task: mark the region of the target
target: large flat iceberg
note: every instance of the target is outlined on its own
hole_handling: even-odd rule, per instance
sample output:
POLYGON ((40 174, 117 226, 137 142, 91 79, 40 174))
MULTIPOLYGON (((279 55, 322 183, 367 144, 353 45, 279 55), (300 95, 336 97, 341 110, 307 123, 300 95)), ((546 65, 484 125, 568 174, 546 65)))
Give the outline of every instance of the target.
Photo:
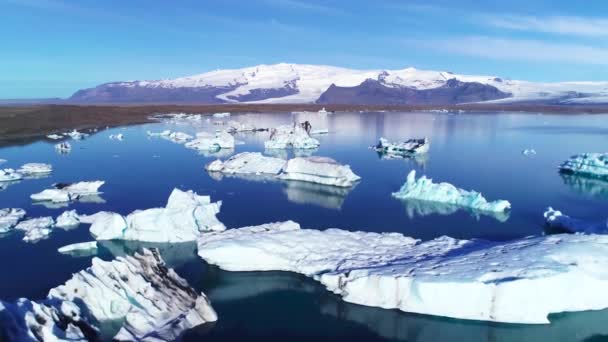
POLYGON ((264 145, 266 149, 285 149, 289 148, 300 149, 314 149, 320 146, 320 144, 318 140, 311 137, 304 128, 296 124, 291 125, 283 125, 271 130, 270 140, 266 141, 264 145))
POLYGON ((17 223, 25 217, 26 211, 22 209, 18 208, 5 208, 0 210, 0 234, 9 232, 13 228, 17 225, 17 223))
POLYGON ((26 242, 37 242, 48 237, 52 233, 55 223, 52 217, 42 217, 38 218, 34 218, 22 221, 17 224, 13 229, 24 232, 23 240, 26 242))
POLYGON ((80 217, 81 223, 91 222, 90 233, 98 240, 130 240, 154 242, 180 242, 195 241, 203 231, 220 231, 226 228, 216 217, 220 210, 221 202, 212 203, 209 196, 201 196, 191 191, 182 191, 178 189, 174 189, 169 197, 165 208, 155 208, 135 211, 125 217, 117 213, 109 212, 102 212, 89 217, 80 217))
POLYGON ((294 222, 284 222, 206 234, 199 240, 199 255, 208 262, 228 271, 265 271, 276 270, 296 272, 312 277, 348 302, 364 305, 462 319, 535 324, 549 323, 548 315, 554 313, 604 309, 608 307, 608 296, 604 290, 608 283, 608 235, 555 235, 527 238, 506 242, 492 242, 481 240, 458 240, 446 237, 424 242, 395 233, 352 232, 338 229, 318 230, 302 229, 294 222))
POLYGON ((559 166, 560 171, 566 173, 577 174, 596 177, 608 177, 608 153, 583 153, 572 156, 559 166))
POLYGON ((89 196, 95 196, 101 193, 98 189, 106 182, 102 181, 87 181, 89 182, 66 183, 59 183, 53 184, 54 188, 46 189, 39 193, 33 194, 30 196, 32 200, 42 202, 65 203, 67 202, 85 199, 89 196))
POLYGON ((229 133, 225 131, 219 131, 214 133, 201 132, 197 133, 197 135, 195 139, 185 144, 185 147, 196 150, 201 151, 217 151, 223 149, 234 149, 235 145, 235 140, 233 136, 229 133))
POLYGON ((378 144, 374 147, 376 151, 380 153, 392 155, 400 155, 404 156, 416 154, 423 154, 428 152, 430 145, 429 141, 425 138, 419 139, 411 139, 401 142, 389 142, 386 138, 380 137, 378 144))
POLYGON ((0 182, 10 182, 17 181, 23 179, 23 175, 20 173, 11 168, 7 168, 5 169, 0 169, 0 182))
POLYGON ((348 165, 343 165, 339 164, 333 159, 325 157, 311 157, 301 158, 299 157, 288 160, 280 175, 278 177, 285 180, 294 180, 341 187, 349 187, 353 186, 361 179, 358 175, 354 174, 348 165))
POLYGON ((278 158, 264 156, 258 152, 244 152, 233 156, 225 161, 216 160, 206 166, 206 170, 210 172, 220 172, 226 174, 253 175, 278 175, 286 164, 285 160, 278 158))
POLYGON ((468 191, 457 188, 451 184, 447 183, 433 183, 432 179, 422 176, 416 180, 416 170, 412 170, 408 175, 405 183, 399 191, 393 193, 393 197, 404 200, 419 200, 449 204, 452 204, 461 207, 472 209, 479 212, 506 212, 511 206, 509 202, 505 200, 500 200, 489 202, 478 192, 474 191, 468 191))

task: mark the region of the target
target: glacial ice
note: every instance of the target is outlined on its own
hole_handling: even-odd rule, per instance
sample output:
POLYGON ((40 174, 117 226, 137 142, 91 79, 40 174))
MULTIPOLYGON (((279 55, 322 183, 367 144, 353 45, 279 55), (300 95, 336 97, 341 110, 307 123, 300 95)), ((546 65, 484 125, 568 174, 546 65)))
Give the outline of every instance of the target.
POLYGON ((5 208, 0 210, 0 233, 6 233, 16 226, 18 222, 24 218, 26 214, 25 210, 18 208, 5 208))
POLYGON ((215 113, 214 112, 213 117, 218 118, 226 118, 231 116, 231 113, 227 112, 217 112, 219 113, 215 113))
POLYGON ((247 132, 256 131, 256 126, 250 123, 246 123, 237 121, 230 121, 227 123, 228 127, 228 131, 236 133, 241 132, 247 132))
POLYGON ((599 222, 593 222, 571 217, 562 213, 562 212, 549 207, 544 213, 545 222, 550 229, 560 232, 562 232, 592 234, 608 234, 608 220, 604 220, 599 222))
POLYGON ((218 131, 212 134, 205 132, 201 132, 197 133, 196 139, 193 140, 185 144, 185 147, 201 151, 216 151, 222 149, 234 149, 235 145, 235 140, 232 135, 225 131, 218 131))
POLYGON ((57 217, 55 226, 58 228, 67 229, 75 228, 75 227, 79 226, 80 222, 79 216, 76 211, 77 210, 71 210, 67 211, 64 211, 61 215, 57 217))
POLYGON ((55 150, 60 154, 66 154, 71 152, 71 144, 70 144, 67 142, 63 142, 55 145, 55 150))
POLYGON ((522 152, 523 155, 526 156, 532 156, 537 154, 536 150, 534 149, 528 148, 530 149, 524 149, 522 152))
POLYGON ((5 168, 7 169, 0 169, 0 182, 11 182, 23 179, 23 175, 13 169, 9 168, 5 168))
POLYGON ((86 242, 76 243, 64 246, 59 248, 57 252, 64 254, 68 254, 78 256, 83 254, 88 255, 95 254, 92 252, 96 252, 97 248, 97 241, 86 242))
MULTIPOLYGON (((436 215, 449 216, 464 208, 456 204, 410 199, 407 200, 403 200, 407 216, 412 219, 418 216, 422 217, 432 215, 436 215)), ((481 211, 471 208, 466 208, 470 215, 479 221, 481 214, 492 217, 501 222, 505 222, 510 218, 510 211, 491 212, 485 211, 481 211)))
POLYGON ((75 140, 81 140, 88 136, 88 134, 79 132, 75 129, 73 131, 66 133, 63 134, 66 136, 68 136, 75 140))
POLYGON ((506 212, 511 206, 509 202, 505 200, 500 200, 489 202, 478 192, 474 191, 468 191, 457 188, 451 184, 447 183, 433 183, 433 181, 425 176, 416 179, 416 172, 413 170, 408 174, 406 182, 399 191, 393 193, 393 197, 404 200, 420 200, 450 204, 453 204, 461 207, 473 209, 480 212, 506 212))
POLYGON ((597 177, 608 177, 608 153, 584 153, 572 156, 566 161, 559 166, 560 171, 566 173, 597 177))
POLYGON ((286 161, 282 159, 264 156, 258 152, 244 152, 233 156, 223 162, 220 160, 216 160, 210 163, 206 166, 206 170, 210 172, 221 172, 225 174, 253 174, 258 175, 262 174, 267 175, 276 175, 280 173, 286 162, 286 161))
POLYGON ((265 149, 285 149, 289 148, 300 149, 314 149, 320 146, 320 144, 318 140, 311 137, 309 135, 301 126, 294 123, 293 125, 283 125, 271 130, 271 135, 270 139, 264 143, 265 149))
POLYGON ((64 203, 77 200, 85 200, 89 196, 94 196, 100 194, 98 189, 106 182, 102 181, 84 181, 86 182, 68 183, 56 183, 52 189, 46 189, 39 193, 33 194, 29 197, 33 200, 41 202, 64 203))
POLYGON ((178 242, 195 241, 203 231, 220 231, 226 228, 216 217, 220 210, 221 202, 212 203, 209 196, 201 196, 191 191, 186 192, 175 188, 169 197, 165 208, 155 208, 135 211, 125 217, 119 214, 110 212, 102 212, 89 217, 80 217, 81 223, 91 222, 90 233, 98 240, 132 240, 154 242, 178 242))
POLYGON ((353 173, 349 166, 339 164, 333 159, 325 157, 315 157, 299 158, 289 159, 278 178, 286 180, 295 180, 342 187, 351 187, 361 178, 353 173))
POLYGON ((423 154, 428 152, 430 144, 428 139, 424 138, 420 139, 410 139, 403 142, 389 142, 386 138, 381 137, 378 143, 375 147, 376 151, 387 154, 405 155, 412 154, 423 154))
POLYGON ((50 235, 54 227, 55 223, 52 217, 41 217, 39 218, 34 218, 22 221, 17 224, 14 228, 16 230, 23 231, 24 233, 23 241, 28 242, 32 242, 34 243, 46 238, 50 235))
POLYGON ((548 315, 552 313, 608 309, 608 297, 604 290, 608 282, 608 235, 554 235, 525 238, 507 242, 492 242, 481 240, 460 240, 444 237, 424 242, 395 233, 352 232, 338 229, 316 230, 299 228, 299 224, 289 221, 228 230, 220 233, 206 233, 199 239, 198 254, 206 261, 228 271, 288 271, 304 274, 317 280, 329 290, 343 297, 345 301, 363 305, 453 318, 512 323, 538 324, 549 323, 548 315))
POLYGON ((17 172, 22 174, 25 175, 32 175, 32 176, 51 173, 53 170, 52 165, 43 163, 27 163, 17 170, 17 172))
POLYGON ((109 135, 109 139, 111 140, 115 140, 122 141, 124 139, 124 135, 121 133, 117 134, 113 134, 109 135))
POLYGON ((59 140, 63 138, 63 136, 62 135, 54 134, 50 134, 46 136, 48 139, 55 140, 59 140))

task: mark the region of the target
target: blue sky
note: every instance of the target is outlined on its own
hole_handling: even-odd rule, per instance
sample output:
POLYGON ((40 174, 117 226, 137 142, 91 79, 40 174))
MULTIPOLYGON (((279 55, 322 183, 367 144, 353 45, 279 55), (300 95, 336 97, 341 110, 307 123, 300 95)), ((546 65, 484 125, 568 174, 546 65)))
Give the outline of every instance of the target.
POLYGON ((186 0, 182 1, 118 0, 0 0, 0 98, 66 97, 78 89, 109 81, 169 78, 199 73, 219 68, 232 68, 281 62, 323 64, 357 68, 377 68, 398 69, 412 66, 422 69, 448 70, 460 73, 489 74, 510 78, 539 81, 586 80, 608 80, 608 1, 504 1, 494 4, 488 1, 344 0, 325 1, 283 0, 186 0))

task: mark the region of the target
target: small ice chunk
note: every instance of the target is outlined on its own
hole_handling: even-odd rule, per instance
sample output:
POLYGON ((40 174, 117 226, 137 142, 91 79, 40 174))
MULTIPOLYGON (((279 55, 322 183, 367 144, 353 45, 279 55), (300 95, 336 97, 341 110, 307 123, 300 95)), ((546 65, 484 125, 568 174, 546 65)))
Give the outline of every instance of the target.
POLYGON ((100 194, 99 189, 105 182, 103 181, 83 181, 85 182, 69 183, 56 183, 52 189, 46 189, 39 193, 33 194, 29 197, 33 200, 41 202, 64 203, 77 200, 86 201, 87 196, 94 196, 100 194))
POLYGON ((299 157, 288 160, 280 175, 278 177, 285 180, 295 180, 342 187, 349 187, 353 185, 362 178, 352 172, 350 166, 338 164, 335 160, 325 157, 311 157, 301 158, 299 157))
POLYGON ((50 134, 46 136, 48 139, 55 140, 59 140, 63 138, 63 136, 62 135, 54 134, 50 134))
POLYGON ((215 113, 214 112, 213 117, 218 118, 223 118, 230 117, 231 115, 231 113, 227 112, 217 112, 219 113, 215 113))
POLYGON ((124 139, 124 135, 121 133, 117 134, 113 134, 109 135, 109 139, 111 140, 115 140, 122 141, 124 139))
POLYGON ((11 168, 7 168, 5 169, 0 169, 0 182, 10 182, 19 180, 23 179, 23 175, 20 173, 11 168))
POLYGON ((43 163, 26 163, 19 169, 16 171, 18 172, 25 175, 33 175, 48 174, 52 172, 53 170, 52 165, 43 163))
POLYGON ((264 145, 266 149, 286 149, 290 148, 299 149, 314 149, 320 146, 319 141, 309 136, 309 135, 304 128, 297 124, 291 125, 283 125, 271 130, 270 140, 266 141, 264 145))
POLYGON ((36 242, 43 239, 47 238, 51 233, 54 226, 54 221, 52 217, 42 217, 38 218, 34 218, 22 221, 17 224, 13 229, 23 231, 25 235, 23 240, 27 242, 36 242))
POLYGON ((386 138, 381 137, 378 143, 375 147, 376 151, 387 154, 403 155, 414 154, 423 154, 428 152, 430 145, 428 138, 416 139, 410 139, 403 142, 389 142, 386 138))
POLYGON ((235 140, 233 136, 229 133, 225 131, 219 131, 212 134, 205 132, 201 132, 197 133, 197 138, 185 144, 185 147, 201 151, 216 151, 222 149, 234 149, 235 145, 235 140))
POLYGON ((560 171, 565 173, 576 174, 595 177, 608 177, 608 153, 584 153, 572 156, 566 161, 559 166, 560 171))
POLYGON ((4 233, 8 232, 17 225, 18 222, 24 218, 26 214, 25 210, 18 208, 6 208, 4 209, 0 209, 0 233, 4 233))
POLYGON ((63 254, 82 255, 91 255, 95 253, 97 249, 97 241, 91 241, 89 242, 85 242, 72 244, 61 247, 58 250, 58 252, 63 254))
POLYGON ((522 152, 523 155, 526 156, 530 156, 535 155, 538 153, 534 150, 536 149, 524 149, 522 152))
POLYGON ((58 153, 62 154, 66 154, 70 152, 72 147, 70 146, 72 145, 67 142, 63 142, 55 145, 55 149, 58 153))
POLYGON ((244 152, 233 156, 223 162, 219 160, 215 160, 206 166, 206 170, 210 172, 221 172, 227 174, 255 174, 276 175, 280 173, 286 162, 282 159, 264 156, 258 152, 244 152))
POLYGON ((448 183, 433 183, 432 179, 422 176, 417 179, 415 169, 408 174, 406 182, 399 191, 392 194, 395 198, 406 200, 412 199, 451 204, 466 208, 470 208, 482 212, 503 212, 508 210, 511 206, 509 202, 505 200, 500 200, 489 202, 478 192, 474 191, 468 191, 457 188, 453 185, 448 183))
POLYGON ((593 234, 608 234, 608 220, 604 220, 599 222, 593 222, 575 218, 563 214, 562 212, 549 207, 544 214, 545 221, 548 227, 559 232, 593 234))
POLYGON ((80 223, 79 217, 76 211, 77 210, 72 210, 68 211, 64 211, 61 215, 57 217, 55 226, 58 228, 67 229, 65 230, 77 227, 80 223))
POLYGON ((348 302, 369 306, 455 318, 510 323, 540 324, 549 323, 548 315, 555 313, 607 309, 608 295, 604 290, 608 284, 608 236, 598 235, 565 234, 524 238, 506 242, 493 242, 481 240, 461 240, 445 237, 423 242, 397 233, 356 232, 337 229, 314 230, 302 229, 292 221, 203 234, 198 243, 198 253, 206 261, 228 271, 287 271, 299 273, 313 278, 348 302))
POLYGON ((88 136, 88 134, 79 132, 75 129, 73 131, 66 133, 63 134, 66 135, 70 137, 75 140, 81 140, 88 136))

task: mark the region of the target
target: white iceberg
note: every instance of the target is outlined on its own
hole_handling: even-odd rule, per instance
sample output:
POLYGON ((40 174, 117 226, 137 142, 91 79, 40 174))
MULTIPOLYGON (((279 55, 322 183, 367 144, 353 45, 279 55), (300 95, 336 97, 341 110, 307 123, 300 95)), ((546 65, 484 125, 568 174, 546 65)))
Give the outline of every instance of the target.
POLYGON ((5 169, 0 169, 0 182, 11 182, 23 179, 23 175, 11 168, 7 168, 5 169))
POLYGON ((314 149, 320 146, 319 141, 309 136, 305 129, 295 123, 292 125, 283 125, 271 130, 271 134, 270 139, 264 143, 265 149, 285 149, 289 148, 300 149, 314 149))
POLYGON ((55 145, 55 149, 58 153, 62 154, 66 154, 70 152, 71 152, 71 144, 70 144, 67 142, 63 142, 55 145))
POLYGON ((27 163, 17 170, 17 172, 22 174, 25 175, 30 175, 34 176, 39 175, 45 175, 51 173, 53 170, 52 165, 44 163, 27 163))
POLYGON ((419 139, 410 139, 403 142, 389 142, 386 138, 381 137, 378 144, 375 147, 376 151, 387 154, 391 155, 393 154, 398 155, 419 154, 423 154, 428 152, 430 145, 429 141, 425 138, 419 139))
POLYGON ((36 242, 43 239, 47 238, 51 234, 54 227, 55 223, 52 217, 41 217, 39 218, 34 218, 22 221, 17 224, 14 228, 16 230, 23 231, 24 233, 23 241, 28 242, 36 242))
POLYGON ((532 156, 537 154, 536 150, 534 149, 528 148, 530 149, 524 149, 522 152, 523 155, 526 156, 532 156))
POLYGON ((406 200, 420 200, 450 204, 456 205, 465 208, 469 208, 481 212, 504 212, 511 208, 510 202, 504 200, 500 200, 489 202, 478 192, 474 191, 468 191, 457 188, 451 184, 447 183, 433 183, 432 179, 422 176, 417 179, 415 169, 408 174, 406 182, 399 191, 392 194, 395 198, 406 200))
POLYGON ((75 129, 73 131, 66 133, 63 134, 67 136, 68 136, 75 140, 81 140, 88 136, 88 134, 79 132, 75 129))
POLYGON ((201 196, 191 191, 186 192, 175 188, 169 197, 165 208, 157 208, 135 211, 125 217, 119 214, 110 212, 104 212, 96 214, 91 217, 80 217, 81 223, 91 222, 90 233, 98 240, 130 240, 154 242, 165 242, 169 243, 195 241, 204 231, 220 231, 226 228, 216 217, 220 210, 221 202, 212 203, 209 196, 201 196))
POLYGON ((608 296, 604 290, 608 283, 608 235, 555 235, 526 238, 508 242, 492 242, 481 240, 458 240, 446 237, 424 242, 395 233, 351 232, 337 229, 317 230, 300 229, 294 222, 285 222, 205 234, 199 241, 199 255, 208 262, 228 271, 291 271, 313 277, 331 291, 343 297, 345 301, 368 306, 463 319, 511 323, 541 324, 549 323, 548 315, 553 313, 608 309, 608 296))
POLYGON ((50 134, 46 136, 49 139, 54 140, 58 140, 63 139, 63 136, 62 135, 54 134, 50 134))
POLYGON ((16 226, 18 222, 24 218, 26 214, 25 210, 18 208, 5 208, 0 210, 0 233, 6 233, 10 231, 16 226))
POLYGON ((608 220, 604 220, 599 222, 593 222, 575 218, 563 214, 562 212, 549 207, 544 213, 545 222, 549 228, 559 232, 593 234, 608 234, 608 220))
POLYGON ((121 133, 117 134, 113 134, 109 135, 109 139, 111 140, 115 140, 122 141, 124 139, 124 135, 121 133))
POLYGON ((240 122, 236 121, 230 121, 227 123, 228 127, 228 131, 236 133, 241 132, 247 132, 256 131, 256 126, 252 125, 254 124, 240 122))
POLYGON ((270 175, 278 175, 287 162, 282 159, 264 156, 258 152, 244 152, 233 156, 225 161, 217 160, 210 163, 205 167, 208 172, 220 172, 226 174, 240 174, 244 175, 248 174, 261 175, 259 174, 270 175))
POLYGON ((98 189, 106 182, 102 181, 84 181, 86 182, 68 183, 56 183, 52 189, 46 189, 39 193, 33 194, 29 197, 33 200, 41 202, 64 203, 79 200, 85 200, 89 196, 95 196, 101 193, 98 189))
POLYGON ((161 132, 155 132, 147 131, 147 135, 150 136, 155 136, 153 137, 160 136, 168 136, 172 133, 171 132, 170 130, 165 130, 161 132))
POLYGON ((235 140, 232 135, 225 131, 218 131, 212 134, 205 132, 201 132, 197 133, 196 139, 193 140, 185 144, 185 147, 193 149, 200 151, 217 151, 223 149, 234 149, 235 145, 235 140))
POLYGON ((64 254, 68 254, 76 256, 81 256, 94 255, 97 250, 97 241, 92 241, 88 242, 76 243, 60 247, 57 252, 64 254))
POLYGON ((187 142, 193 139, 194 138, 190 135, 186 133, 182 132, 172 132, 168 135, 161 135, 162 137, 167 139, 175 143, 182 144, 187 142))
POLYGON ((57 217, 55 226, 58 228, 66 229, 71 229, 76 227, 79 226, 80 222, 79 216, 76 211, 77 210, 72 210, 68 211, 64 211, 61 215, 57 217))
POLYGON ((584 153, 572 156, 566 161, 559 166, 560 171, 566 173, 597 177, 608 177, 608 153, 584 153))
POLYGON ((324 135, 329 134, 329 130, 327 129, 319 129, 315 130, 311 130, 310 132, 310 135, 324 135))
POLYGON ((214 112, 213 117, 218 118, 223 118, 230 117, 231 115, 231 113, 227 112, 217 112, 219 113, 215 113, 214 112))
POLYGON ((285 180, 294 180, 343 187, 351 187, 362 178, 352 172, 350 166, 338 164, 335 160, 325 157, 311 157, 301 158, 299 157, 288 160, 286 164, 278 178, 285 180))

